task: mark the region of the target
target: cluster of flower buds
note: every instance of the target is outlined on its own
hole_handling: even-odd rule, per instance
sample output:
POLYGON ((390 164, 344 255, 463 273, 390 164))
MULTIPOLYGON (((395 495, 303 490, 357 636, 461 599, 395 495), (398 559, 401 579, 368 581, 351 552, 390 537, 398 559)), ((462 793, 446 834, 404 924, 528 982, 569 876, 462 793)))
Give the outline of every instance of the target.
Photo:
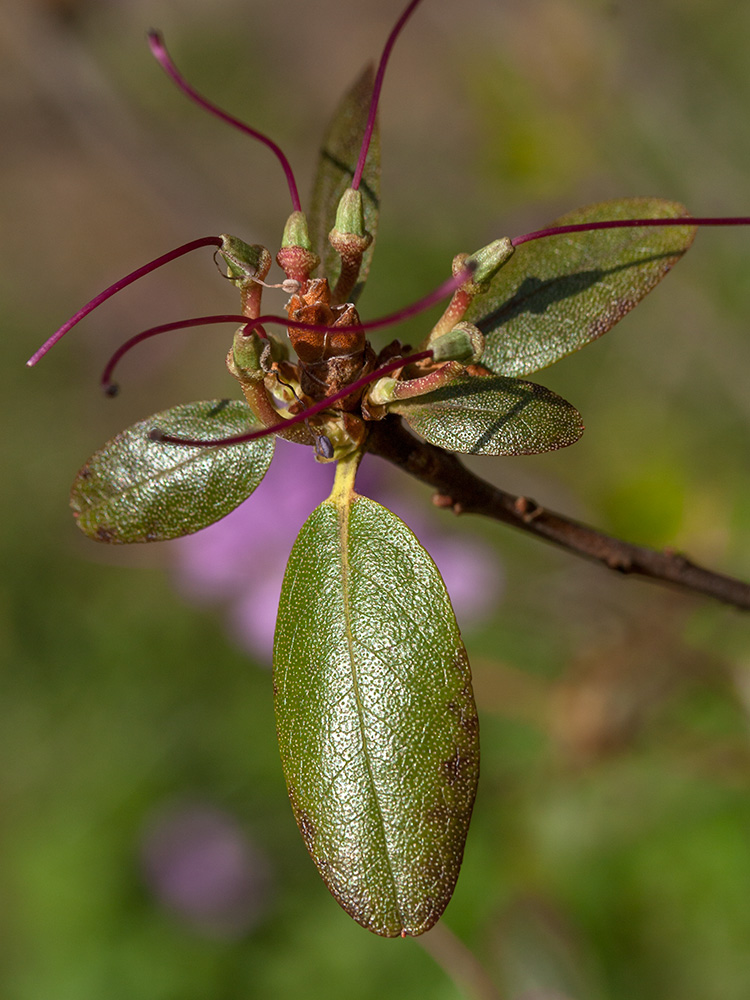
MULTIPOLYGON (((490 374, 481 363, 484 343, 480 327, 463 319, 468 307, 520 245, 548 237, 616 228, 685 226, 685 217, 605 219, 554 226, 512 238, 501 238, 471 255, 462 253, 455 258, 452 277, 418 301, 375 321, 361 322, 354 302, 365 280, 374 238, 374 218, 362 189, 367 190, 368 155, 376 128, 378 103, 386 67, 396 39, 421 0, 411 0, 387 40, 375 77, 366 73, 356 86, 356 100, 366 96, 368 105, 358 157, 343 186, 328 239, 335 263, 335 275, 313 276, 322 261, 311 240, 291 165, 282 150, 269 138, 211 103, 188 83, 175 66, 158 31, 148 33, 152 53, 176 85, 197 105, 265 145, 276 155, 286 177, 293 209, 286 223, 276 260, 286 278, 276 286, 291 294, 284 315, 262 314, 261 299, 273 258, 267 249, 228 235, 204 237, 182 245, 133 271, 96 296, 56 331, 27 362, 33 366, 69 330, 104 301, 140 277, 196 249, 213 245, 225 261, 229 276, 240 292, 240 314, 193 317, 152 327, 126 341, 108 361, 101 380, 106 393, 117 394, 113 371, 124 355, 147 338, 181 328, 241 322, 226 360, 261 428, 211 441, 152 432, 153 437, 166 443, 218 447, 273 434, 313 446, 319 461, 337 460, 363 446, 369 421, 383 418, 391 403, 436 391, 460 373, 490 374), (366 336, 370 331, 390 327, 428 308, 450 295, 449 305, 415 353, 395 342, 376 355, 366 336), (266 331, 273 325, 286 325, 289 343, 266 331)), ((746 225, 750 218, 690 218, 689 225, 746 225)))

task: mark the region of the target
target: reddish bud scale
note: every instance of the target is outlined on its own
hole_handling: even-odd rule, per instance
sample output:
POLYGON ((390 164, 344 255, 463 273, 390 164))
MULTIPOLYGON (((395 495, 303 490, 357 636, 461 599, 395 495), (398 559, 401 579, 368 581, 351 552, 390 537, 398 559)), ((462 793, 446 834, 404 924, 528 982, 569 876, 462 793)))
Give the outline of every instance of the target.
POLYGON ((364 253, 372 241, 372 237, 369 235, 362 237, 352 234, 340 235, 334 230, 329 236, 329 241, 340 257, 341 269, 333 295, 333 301, 340 303, 347 302, 358 280, 364 253))
MULTIPOLYGON (((291 343, 300 361, 300 384, 305 395, 316 401, 331 396, 374 369, 376 356, 367 341, 364 329, 358 328, 359 317, 353 305, 331 306, 331 292, 326 279, 317 279, 310 282, 306 293, 292 296, 288 308, 289 318, 294 321, 329 328, 324 331, 289 327, 288 332, 291 343), (337 331, 337 326, 345 329, 337 331)), ((362 391, 340 399, 335 408, 350 411, 356 409, 362 391)))
POLYGON ((299 282, 303 292, 305 290, 311 274, 319 264, 319 258, 314 252, 301 246, 287 246, 280 249, 277 254, 276 259, 278 264, 284 272, 287 278, 299 282))

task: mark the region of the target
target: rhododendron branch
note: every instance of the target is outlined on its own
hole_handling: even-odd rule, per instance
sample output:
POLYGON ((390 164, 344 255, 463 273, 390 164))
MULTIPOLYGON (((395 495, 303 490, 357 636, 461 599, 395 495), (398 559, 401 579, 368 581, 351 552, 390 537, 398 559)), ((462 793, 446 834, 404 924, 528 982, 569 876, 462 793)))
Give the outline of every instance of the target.
POLYGON ((116 394, 117 386, 112 381, 112 375, 116 366, 125 354, 140 343, 157 335, 179 329, 230 322, 242 324, 248 324, 248 317, 241 315, 225 314, 191 318, 171 322, 152 327, 128 339, 115 351, 107 363, 101 377, 101 385, 110 396, 116 394))
POLYGON ((710 596, 725 603, 750 612, 750 584, 729 576, 711 571, 672 551, 659 551, 628 543, 543 507, 527 497, 513 495, 471 473, 456 456, 417 438, 407 431, 398 417, 391 415, 382 420, 372 423, 366 449, 400 467, 435 490, 435 504, 459 514, 469 513, 483 515, 510 525, 623 574, 634 575, 677 586, 685 590, 710 596))
POLYGON ((729 226, 750 225, 750 217, 696 217, 684 216, 679 217, 600 221, 554 226, 525 234, 511 239, 511 243, 515 247, 534 240, 565 234, 620 228, 679 226, 729 226))
POLYGON ((210 236, 197 239, 185 244, 153 260, 120 279, 100 293, 80 309, 55 332, 45 342, 32 356, 27 362, 28 367, 32 367, 71 329, 82 319, 110 297, 128 285, 165 264, 198 248, 210 245, 221 247, 223 242, 221 237, 210 236))
POLYGON ((154 441, 184 446, 221 447, 248 442, 274 434, 280 434, 296 424, 304 422, 324 410, 381 377, 410 364, 432 357, 432 351, 426 350, 393 360, 356 380, 339 391, 298 413, 275 424, 260 430, 212 441, 174 437, 155 430, 148 435, 154 441))
POLYGON ((382 53, 374 84, 369 113, 358 161, 351 186, 355 191, 359 188, 375 124, 379 99, 388 60, 397 38, 408 19, 421 0, 412 0, 403 13, 389 35, 382 53))
POLYGON ((264 134, 224 111, 197 92, 178 71, 168 52, 162 35, 158 31, 152 30, 148 32, 148 41, 152 53, 164 70, 181 90, 191 99, 205 110, 265 145, 277 158, 285 174, 294 211, 301 211, 301 205, 293 172, 287 157, 276 143, 264 134))

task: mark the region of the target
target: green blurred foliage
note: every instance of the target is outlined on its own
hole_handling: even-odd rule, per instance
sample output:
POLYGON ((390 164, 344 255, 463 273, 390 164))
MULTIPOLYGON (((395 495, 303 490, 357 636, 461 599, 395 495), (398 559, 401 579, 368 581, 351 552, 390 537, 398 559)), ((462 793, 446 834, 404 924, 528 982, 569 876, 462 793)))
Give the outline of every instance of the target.
MULTIPOLYGON (((378 49, 402 4, 358 0, 343 18, 341 4, 153 3, 37 0, 0 11, 0 98, 6 139, 0 156, 3 338, 0 386, 6 417, 2 509, 0 829, 3 957, 0 992, 8 1000, 152 1000, 305 996, 362 1000, 393 994, 438 1000, 483 994, 471 958, 444 935, 435 945, 374 939, 340 912, 320 883, 294 826, 277 757, 268 666, 252 663, 228 643, 217 619, 180 603, 168 576, 169 546, 112 552, 78 537, 66 508, 67 487, 84 458, 116 430, 169 405, 226 393, 225 335, 203 332, 162 338, 122 368, 123 398, 101 400, 95 379, 110 350, 129 334, 158 321, 234 308, 234 296, 205 255, 174 264, 106 305, 30 374, 22 362, 46 335, 101 287, 169 247, 206 233, 227 231, 275 246, 288 208, 281 173, 267 153, 189 107, 148 57, 143 31, 158 25, 190 80, 282 143, 308 189, 319 136, 339 94, 378 49), (148 818, 164 801, 207 800, 235 814, 272 867, 276 893, 256 929, 237 940, 209 939, 160 908, 140 874, 137 846, 148 818)), ((504 997, 547 987, 577 1000, 744 1000, 750 992, 750 842, 747 620, 702 599, 615 577, 504 529, 479 523, 457 529, 480 532, 503 562, 508 590, 491 623, 466 635, 482 723, 483 771, 465 865, 444 923, 473 953, 504 997)), ((442 280, 454 253, 540 225, 576 205, 624 195, 681 199, 697 214, 746 212, 749 6, 667 0, 613 5, 595 0, 481 0, 459 21, 452 6, 428 0, 398 44, 383 99, 384 202, 377 254, 361 311, 369 318, 411 300, 442 280)), ((472 462, 472 467, 515 491, 643 543, 672 545, 717 568, 747 577, 750 565, 748 338, 750 233, 706 230, 672 276, 609 336, 545 373, 544 382, 580 408, 589 429, 575 448, 548 456, 472 462)))

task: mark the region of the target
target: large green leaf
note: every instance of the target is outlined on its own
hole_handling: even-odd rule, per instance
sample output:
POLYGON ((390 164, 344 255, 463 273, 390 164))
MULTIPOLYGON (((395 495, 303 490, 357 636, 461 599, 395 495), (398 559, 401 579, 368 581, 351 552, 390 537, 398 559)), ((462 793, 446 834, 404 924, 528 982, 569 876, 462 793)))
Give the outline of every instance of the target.
POLYGON ((420 935, 436 922, 450 899, 458 875, 478 778, 478 724, 468 662, 445 587, 434 563, 411 532, 395 515, 366 497, 335 493, 314 511, 302 529, 292 550, 283 585, 274 647, 274 688, 280 749, 291 803, 307 848, 334 897, 356 921, 383 936, 420 935))
MULTIPOLYGON (((521 376, 545 367, 601 336, 630 311, 666 274, 692 243, 696 229, 687 225, 658 228, 624 228, 548 237, 522 244, 492 280, 489 291, 473 300, 464 319, 477 325, 487 338, 482 363, 497 374, 521 376)), ((636 198, 596 204, 567 214, 553 222, 552 226, 595 221, 686 216, 685 206, 664 200, 636 198)))
POLYGON ((500 376, 476 376, 461 374, 443 386, 426 394, 388 404, 388 410, 399 414, 414 430, 431 443, 451 451, 470 454, 503 455, 534 454, 558 449, 574 443, 584 430, 580 415, 573 406, 547 388, 533 383, 500 376))
MULTIPOLYGON (((333 227, 340 198, 352 182, 367 121, 374 82, 374 70, 370 64, 364 71, 344 97, 330 122, 321 147, 308 220, 311 242, 323 265, 323 273, 333 288, 340 272, 340 259, 328 241, 328 234, 333 227)), ((380 192, 380 153, 379 130, 376 120, 360 187, 362 193, 366 230, 374 237, 363 257, 358 282, 350 299, 356 301, 365 283, 371 262, 377 229, 380 192)))
POLYGON ((256 426, 247 404, 237 401, 217 400, 180 405, 140 421, 112 439, 82 467, 73 485, 70 502, 79 527, 93 539, 111 543, 160 541, 190 534, 224 517, 252 493, 266 472, 273 456, 274 437, 220 448, 176 446, 151 440, 148 433, 157 429, 171 435, 197 439, 213 440, 246 432, 256 426))

